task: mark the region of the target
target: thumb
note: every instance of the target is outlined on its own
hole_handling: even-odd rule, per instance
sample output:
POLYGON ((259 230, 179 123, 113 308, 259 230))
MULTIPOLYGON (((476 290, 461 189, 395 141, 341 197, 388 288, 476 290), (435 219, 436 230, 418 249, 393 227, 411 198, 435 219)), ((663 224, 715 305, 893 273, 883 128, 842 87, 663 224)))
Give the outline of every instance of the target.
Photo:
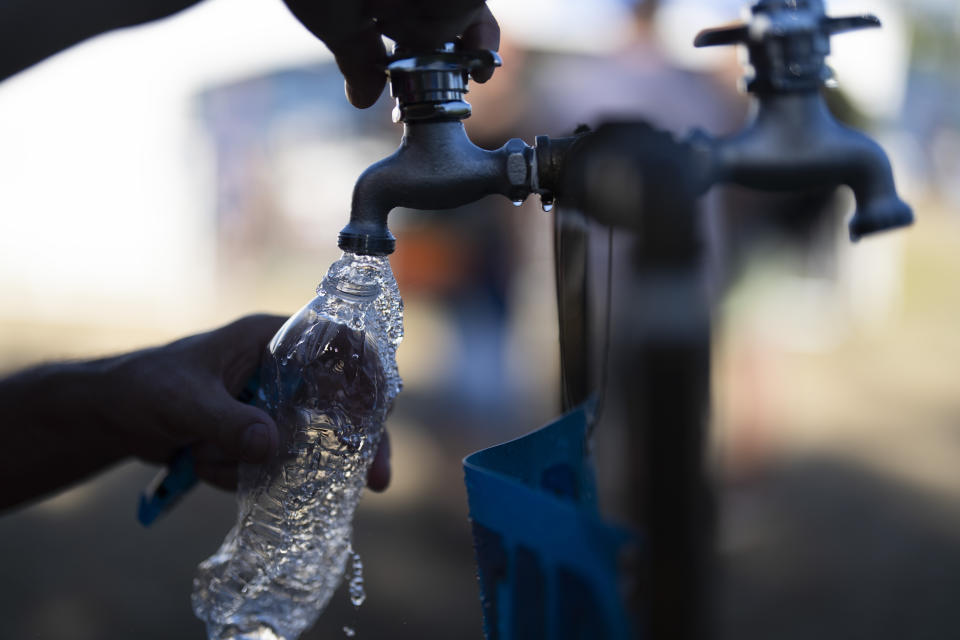
POLYGON ((258 366, 265 345, 285 321, 283 316, 260 314, 244 317, 214 332, 211 348, 217 354, 221 369, 207 392, 195 394, 199 404, 194 416, 196 433, 203 439, 217 444, 226 457, 253 463, 265 461, 277 450, 278 434, 275 423, 265 411, 240 401, 235 398, 258 366))
POLYGON ((211 357, 227 391, 234 396, 238 395, 260 365, 261 358, 267 344, 285 322, 287 317, 264 314, 257 314, 241 318, 215 331, 209 343, 211 357))
POLYGON ((271 457, 278 447, 278 431, 275 423, 267 413, 256 407, 241 402, 232 397, 224 388, 219 391, 209 394, 197 416, 198 422, 197 429, 205 440, 216 443, 227 457, 252 463, 262 462, 271 457))

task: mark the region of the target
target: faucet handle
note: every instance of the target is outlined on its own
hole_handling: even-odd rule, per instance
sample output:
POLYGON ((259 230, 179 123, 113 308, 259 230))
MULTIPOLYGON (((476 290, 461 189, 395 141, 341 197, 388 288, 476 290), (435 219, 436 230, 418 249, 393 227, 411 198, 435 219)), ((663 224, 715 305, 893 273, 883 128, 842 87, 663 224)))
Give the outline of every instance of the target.
POLYGON ((501 59, 495 52, 486 50, 466 51, 455 51, 452 45, 446 45, 444 49, 415 52, 398 47, 388 62, 386 70, 391 86, 391 95, 398 101, 394 113, 394 122, 400 122, 451 119, 463 119, 471 115, 471 106, 462 98, 467 89, 469 74, 475 71, 492 69, 501 66, 501 59))
MULTIPOLYGON (((753 40, 759 40, 768 35, 787 35, 787 31, 782 29, 769 30, 765 27, 766 21, 760 20, 758 25, 756 20, 749 24, 703 29, 695 37, 694 46, 699 48, 703 47, 742 44, 748 45, 753 40)), ((836 17, 823 16, 818 25, 826 35, 831 36, 861 29, 881 27, 881 22, 877 17, 871 14, 836 17)))
POLYGON ((878 28, 882 26, 881 21, 875 16, 871 14, 864 14, 862 15, 839 17, 826 17, 822 23, 826 32, 830 35, 834 35, 867 28, 878 28))
POLYGON ((696 36, 694 42, 694 46, 698 48, 713 46, 719 46, 749 43, 749 28, 745 25, 737 25, 739 26, 703 29, 696 36))
POLYGON ((864 28, 880 27, 881 23, 874 15, 861 15, 842 17, 830 17, 826 15, 823 0, 760 0, 751 7, 751 18, 747 24, 703 30, 695 37, 694 46, 701 47, 737 44, 746 44, 754 74, 747 86, 747 90, 771 93, 814 90, 830 80, 831 73, 825 64, 825 58, 830 52, 830 36, 864 28))

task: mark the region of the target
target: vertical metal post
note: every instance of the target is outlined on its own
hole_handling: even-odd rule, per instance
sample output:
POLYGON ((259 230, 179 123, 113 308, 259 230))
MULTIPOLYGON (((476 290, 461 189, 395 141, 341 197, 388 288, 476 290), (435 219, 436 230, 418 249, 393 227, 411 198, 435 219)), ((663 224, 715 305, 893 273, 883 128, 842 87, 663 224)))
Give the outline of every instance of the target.
POLYGON ((710 327, 708 303, 702 273, 702 247, 692 178, 690 148, 643 123, 612 123, 588 135, 565 160, 560 201, 633 238, 628 276, 617 283, 617 305, 623 314, 614 324, 621 330, 614 336, 610 359, 610 402, 616 404, 628 427, 627 463, 634 518, 645 538, 643 557, 637 570, 633 603, 647 636, 656 640, 694 640, 709 636, 708 596, 712 543, 712 502, 704 464, 709 407, 710 327))
POLYGON ((710 633, 707 612, 710 557, 712 548, 711 501, 704 460, 709 409, 710 323, 701 274, 701 251, 692 203, 679 195, 674 207, 660 207, 639 212, 644 223, 632 255, 632 275, 626 295, 629 332, 624 337, 614 374, 628 421, 630 438, 629 454, 633 463, 631 482, 635 503, 635 520, 641 524, 649 545, 640 577, 640 598, 647 628, 654 639, 701 639, 710 633))

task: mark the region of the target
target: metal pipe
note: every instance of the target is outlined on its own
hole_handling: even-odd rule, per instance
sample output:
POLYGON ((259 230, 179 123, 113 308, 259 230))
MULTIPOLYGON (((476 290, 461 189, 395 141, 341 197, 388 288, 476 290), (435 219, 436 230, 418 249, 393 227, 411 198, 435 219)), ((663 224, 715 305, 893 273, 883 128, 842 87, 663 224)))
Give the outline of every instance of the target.
POLYGON ((643 558, 636 567, 628 599, 645 637, 684 640, 700 640, 710 636, 709 599, 713 543, 713 502, 704 459, 709 411, 710 315, 702 275, 702 242, 696 209, 696 193, 690 181, 692 163, 689 146, 642 122, 607 123, 572 144, 558 145, 554 174, 560 178, 555 188, 562 206, 579 208, 590 219, 619 229, 630 240, 629 277, 617 282, 619 326, 630 328, 616 337, 616 349, 610 353, 610 415, 620 415, 626 422, 627 489, 631 520, 644 534, 643 558))

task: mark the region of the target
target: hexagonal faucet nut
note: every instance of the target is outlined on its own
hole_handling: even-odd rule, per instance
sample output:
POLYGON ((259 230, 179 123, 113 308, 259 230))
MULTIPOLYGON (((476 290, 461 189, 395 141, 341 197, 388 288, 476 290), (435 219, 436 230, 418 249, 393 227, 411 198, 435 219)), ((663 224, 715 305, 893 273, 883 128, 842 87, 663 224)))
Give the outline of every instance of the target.
POLYGON ((534 149, 522 140, 514 137, 506 143, 502 149, 506 156, 504 166, 507 182, 510 186, 508 197, 516 203, 525 200, 533 190, 533 173, 534 149))
POLYGON ((527 183, 528 177, 528 165, 527 160, 522 152, 510 152, 507 158, 506 167, 508 180, 511 185, 516 186, 521 186, 527 183))

